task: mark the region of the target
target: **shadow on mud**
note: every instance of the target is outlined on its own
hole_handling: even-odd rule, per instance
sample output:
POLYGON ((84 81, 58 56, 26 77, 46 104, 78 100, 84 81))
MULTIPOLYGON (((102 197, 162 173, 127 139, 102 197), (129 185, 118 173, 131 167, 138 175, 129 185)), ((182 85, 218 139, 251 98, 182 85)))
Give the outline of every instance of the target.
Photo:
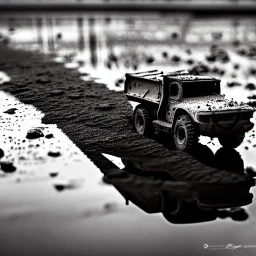
POLYGON ((230 218, 236 221, 242 221, 248 219, 248 214, 241 206, 251 204, 253 196, 249 191, 255 185, 255 181, 250 177, 244 173, 244 164, 240 155, 236 150, 220 148, 215 154, 206 146, 199 144, 193 155, 198 160, 206 165, 214 167, 203 170, 186 169, 182 167, 182 162, 180 168, 173 168, 170 156, 156 157, 152 156, 146 157, 131 156, 126 158, 121 158, 125 168, 121 169, 106 157, 101 154, 89 154, 88 156, 94 163, 104 174, 103 180, 107 183, 113 185, 125 199, 127 205, 130 201, 143 210, 148 213, 162 213, 166 220, 172 223, 195 223, 215 220, 217 218, 230 218))

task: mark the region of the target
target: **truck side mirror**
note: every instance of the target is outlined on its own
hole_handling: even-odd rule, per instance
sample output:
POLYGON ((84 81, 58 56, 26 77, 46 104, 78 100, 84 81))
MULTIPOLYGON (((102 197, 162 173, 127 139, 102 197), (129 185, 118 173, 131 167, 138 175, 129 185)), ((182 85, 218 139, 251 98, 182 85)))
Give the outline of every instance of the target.
POLYGON ((169 95, 171 99, 175 100, 179 100, 183 97, 182 96, 183 89, 180 83, 176 82, 172 82, 171 84, 170 82, 169 91, 169 95))

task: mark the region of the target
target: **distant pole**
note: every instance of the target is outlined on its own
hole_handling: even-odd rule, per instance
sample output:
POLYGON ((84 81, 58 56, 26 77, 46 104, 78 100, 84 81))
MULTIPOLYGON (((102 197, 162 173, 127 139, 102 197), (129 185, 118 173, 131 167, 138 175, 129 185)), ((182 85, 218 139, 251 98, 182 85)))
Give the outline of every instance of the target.
POLYGON ((89 45, 91 57, 91 63, 94 68, 97 64, 97 42, 95 30, 95 19, 93 18, 89 18, 89 45))
POLYGON ((85 47, 84 34, 84 22, 83 18, 79 18, 77 19, 78 31, 78 48, 81 53, 83 51, 85 47))

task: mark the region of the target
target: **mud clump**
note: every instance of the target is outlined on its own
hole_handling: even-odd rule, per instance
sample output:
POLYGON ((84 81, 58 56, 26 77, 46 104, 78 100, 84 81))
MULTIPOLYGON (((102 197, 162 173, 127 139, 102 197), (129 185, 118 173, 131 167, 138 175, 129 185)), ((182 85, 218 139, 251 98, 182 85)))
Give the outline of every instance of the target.
POLYGON ((234 87, 241 86, 241 83, 237 82, 230 82, 226 85, 231 88, 234 87))
POLYGON ((0 147, 0 159, 4 156, 4 152, 0 147))
POLYGON ((255 90, 256 88, 255 84, 251 83, 249 83, 244 87, 248 90, 255 90))
POLYGON ((42 137, 44 137, 44 135, 42 131, 38 128, 33 128, 35 129, 30 129, 27 133, 26 138, 29 139, 36 139, 42 137))
POLYGON ((58 172, 51 172, 50 171, 49 176, 53 178, 58 176, 58 172))
POLYGON ((206 74, 210 72, 210 70, 208 66, 203 64, 198 64, 196 65, 189 70, 189 73, 193 75, 197 75, 206 74))
POLYGON ((171 58, 171 61, 176 63, 181 61, 181 58, 179 56, 175 55, 171 58))
POLYGON ((11 108, 3 112, 4 113, 12 115, 16 113, 17 108, 11 108))
POLYGON ((58 157, 62 154, 58 151, 49 151, 48 154, 48 156, 53 157, 58 157))
POLYGON ((150 56, 146 58, 146 63, 150 64, 154 62, 155 61, 154 57, 150 56))
POLYGON ((45 135, 45 138, 49 139, 54 138, 54 136, 51 132, 50 134, 45 135))
POLYGON ((0 162, 1 170, 6 173, 12 173, 16 171, 16 167, 14 166, 12 162, 2 161, 4 162, 0 162))
POLYGON ((220 61, 222 63, 226 63, 230 61, 230 58, 228 54, 225 50, 218 47, 215 47, 215 46, 211 48, 211 51, 209 55, 207 56, 206 57, 207 61, 211 62, 220 61))
POLYGON ((249 99, 256 99, 256 95, 252 95, 250 96, 246 97, 249 99))

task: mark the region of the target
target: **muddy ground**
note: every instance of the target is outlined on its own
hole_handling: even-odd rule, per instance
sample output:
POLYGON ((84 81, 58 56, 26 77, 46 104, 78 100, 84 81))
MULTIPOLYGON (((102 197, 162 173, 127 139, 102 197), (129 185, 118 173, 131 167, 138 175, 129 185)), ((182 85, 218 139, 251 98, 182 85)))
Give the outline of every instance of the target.
POLYGON ((92 82, 86 82, 81 80, 77 71, 64 69, 62 65, 54 62, 49 58, 39 54, 11 49, 1 44, 0 49, 0 70, 5 72, 11 77, 11 81, 1 85, 0 89, 5 91, 15 96, 23 103, 33 105, 45 114, 42 122, 48 124, 56 124, 85 154, 90 155, 97 153, 107 153, 119 156, 146 156, 150 155, 159 156, 170 156, 169 163, 174 171, 181 171, 188 174, 195 171, 199 179, 205 179, 209 182, 236 182, 240 179, 247 179, 243 176, 239 176, 232 174, 224 175, 225 172, 220 173, 215 169, 204 164, 197 160, 191 155, 168 148, 152 139, 146 138, 137 134, 134 130, 131 119, 132 112, 132 108, 122 92, 111 91, 103 84, 92 82), (199 176, 202 170, 204 173, 204 178, 199 176))

